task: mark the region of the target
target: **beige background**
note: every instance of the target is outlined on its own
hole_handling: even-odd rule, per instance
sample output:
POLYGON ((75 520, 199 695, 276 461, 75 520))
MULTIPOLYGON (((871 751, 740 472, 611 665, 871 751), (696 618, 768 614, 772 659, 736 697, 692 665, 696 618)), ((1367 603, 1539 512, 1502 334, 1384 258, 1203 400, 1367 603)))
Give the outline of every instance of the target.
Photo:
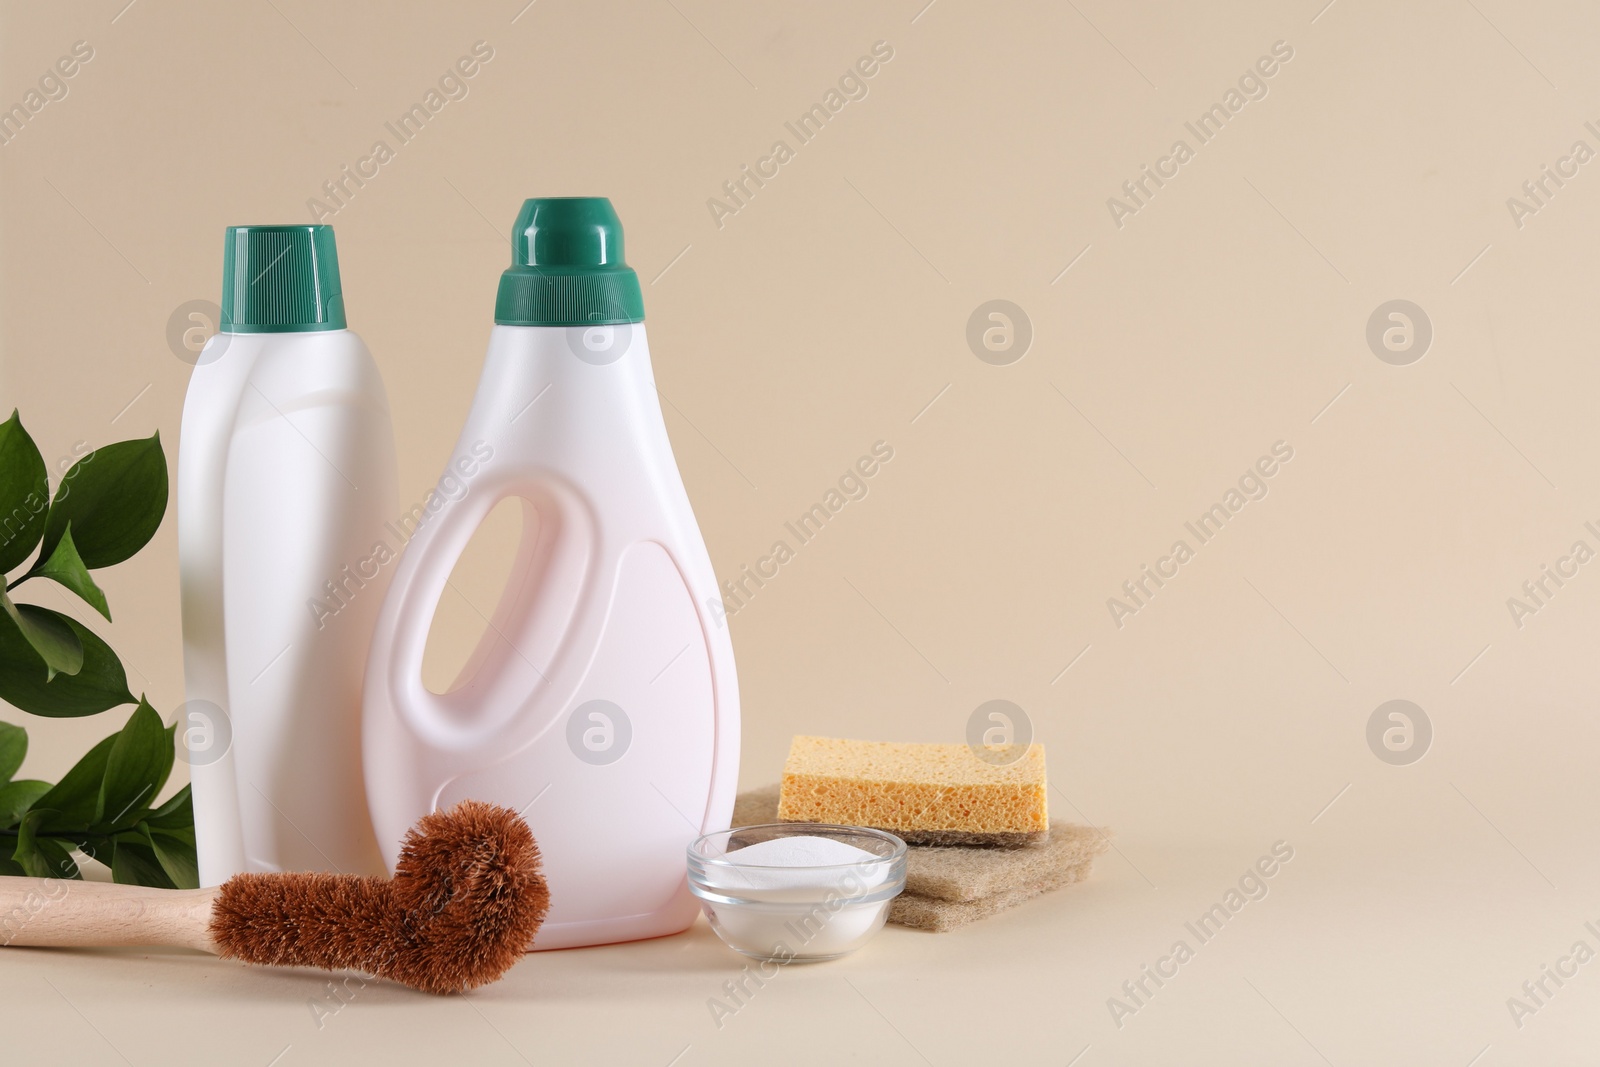
MULTIPOLYGON (((20 407, 47 458, 159 429, 173 457, 188 368, 167 346, 168 316, 187 300, 217 298, 221 228, 230 223, 310 221, 306 204, 480 39, 495 57, 335 218, 350 317, 385 371, 400 437, 403 498, 418 499, 437 475, 474 390, 511 218, 527 195, 609 194, 643 282, 668 429, 719 574, 750 564, 876 440, 891 443, 894 461, 732 621, 744 699, 743 783, 773 781, 792 733, 957 741, 979 702, 1015 700, 1049 749, 1055 812, 1118 832, 1091 882, 953 935, 890 930, 851 960, 785 972, 719 1030, 705 1005, 740 963, 705 927, 655 943, 536 956, 475 997, 439 1003, 374 985, 317 1026, 322 977, 252 972, 183 955, 7 953, 0 962, 0 1031, 18 1063, 56 1056, 67 1042, 99 1061, 136 1063, 559 1062, 678 1064, 857 1059, 896 1063, 1558 1064, 1592 1062, 1600 1015, 1600 963, 1585 967, 1518 1029, 1505 1002, 1600 924, 1595 703, 1600 565, 1587 566, 1519 630, 1505 602, 1600 520, 1595 333, 1600 163, 1589 163, 1519 228, 1505 202, 1600 121, 1591 5, 1475 0, 1190 4, 755 3, 313 4, 108 3, 0 7, 0 103, 13 103, 78 39, 96 55, 0 154, 0 399, 20 407), (1106 1004, 1279 839, 1296 850, 1271 887, 1119 1030, 1106 1004), (1295 457, 1139 614, 1117 628, 1105 603, 1280 439, 1295 457), (881 39, 895 55, 815 140, 719 230, 705 204, 881 39), (1254 63, 1281 39, 1294 53, 1255 99, 1119 229, 1106 205, 1254 63), (1391 767, 1367 748, 1367 717, 1395 697, 1425 708, 1435 739, 1420 763, 1391 767), (1005 367, 979 361, 964 339, 969 315, 991 298, 1023 307, 1035 334, 1025 357, 1005 367), (1435 334, 1421 361, 1393 367, 1367 348, 1367 317, 1391 298, 1421 305, 1435 334)), ((170 717, 183 698, 172 515, 144 554, 101 576, 119 620, 107 630, 139 687, 170 717)), ((123 716, 66 722, 31 719, 30 775, 52 777, 123 716)), ((444 672, 474 637, 471 606, 446 602, 432 671, 444 672)), ((467 595, 488 608, 492 552, 462 572, 467 595)))

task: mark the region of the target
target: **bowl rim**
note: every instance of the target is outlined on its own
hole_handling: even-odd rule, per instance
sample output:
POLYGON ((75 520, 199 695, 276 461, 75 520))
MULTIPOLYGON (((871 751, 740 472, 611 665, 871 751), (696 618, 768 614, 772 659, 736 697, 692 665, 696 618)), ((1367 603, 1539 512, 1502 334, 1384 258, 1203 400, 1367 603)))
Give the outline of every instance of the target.
POLYGON ((772 822, 737 826, 698 836, 685 847, 691 870, 696 865, 757 870, 793 870, 816 871, 844 870, 882 863, 891 865, 904 860, 908 847, 904 840, 891 832, 865 827, 809 822, 772 822), (782 836, 815 836, 818 832, 855 835, 890 843, 893 848, 888 855, 836 864, 796 865, 746 863, 728 859, 734 852, 715 857, 696 852, 700 845, 714 838, 738 831, 771 830, 793 831, 782 836))

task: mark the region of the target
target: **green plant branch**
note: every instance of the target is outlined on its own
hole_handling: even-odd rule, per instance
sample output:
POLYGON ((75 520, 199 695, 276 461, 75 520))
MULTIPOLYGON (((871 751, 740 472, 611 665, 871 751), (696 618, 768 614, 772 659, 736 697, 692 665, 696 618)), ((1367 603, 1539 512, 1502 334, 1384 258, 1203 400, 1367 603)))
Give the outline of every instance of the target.
POLYGON ((63 476, 52 497, 46 465, 15 411, 0 426, 0 519, 8 536, 0 545, 0 582, 38 550, 31 566, 0 594, 0 702, 45 717, 82 717, 132 703, 138 704, 122 728, 94 746, 55 783, 13 778, 27 754, 26 730, 0 721, 0 875, 81 878, 74 852, 108 866, 116 882, 185 889, 198 885, 192 802, 187 784, 159 807, 148 806, 168 782, 176 754, 176 727, 166 727, 148 702, 131 694, 121 660, 99 636, 72 617, 35 604, 15 604, 7 594, 31 578, 48 578, 77 596, 110 622, 109 604, 89 572, 127 560, 147 544, 163 520, 168 501, 167 467, 159 436, 110 444, 85 455, 63 476))

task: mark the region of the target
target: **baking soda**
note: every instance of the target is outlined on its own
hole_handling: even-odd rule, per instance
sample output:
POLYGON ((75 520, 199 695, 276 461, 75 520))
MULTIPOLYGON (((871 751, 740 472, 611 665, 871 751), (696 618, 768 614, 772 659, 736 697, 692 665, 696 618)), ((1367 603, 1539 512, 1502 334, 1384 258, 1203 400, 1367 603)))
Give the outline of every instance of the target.
POLYGON ((880 883, 888 875, 887 864, 880 870, 856 869, 854 865, 876 862, 882 859, 874 853, 834 839, 814 836, 793 836, 775 838, 747 846, 727 855, 729 860, 740 865, 736 868, 709 867, 706 874, 707 884, 730 889, 776 891, 803 889, 810 891, 834 889, 842 893, 861 892, 863 882, 870 886, 880 883))
POLYGON ((738 898, 736 903, 720 903, 710 910, 724 938, 737 950, 763 958, 790 959, 829 958, 853 950, 884 924, 889 900, 857 901, 888 881, 894 865, 886 858, 836 839, 805 835, 769 839, 726 854, 724 860, 739 867, 706 864, 703 884, 738 898))

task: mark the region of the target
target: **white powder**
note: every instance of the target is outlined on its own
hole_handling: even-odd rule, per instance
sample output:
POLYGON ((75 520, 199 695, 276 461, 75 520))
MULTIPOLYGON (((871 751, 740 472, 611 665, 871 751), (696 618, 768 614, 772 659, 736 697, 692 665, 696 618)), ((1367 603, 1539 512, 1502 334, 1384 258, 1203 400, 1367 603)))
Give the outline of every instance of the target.
POLYGON ((831 838, 801 835, 777 837, 742 848, 729 855, 741 864, 761 866, 812 866, 835 865, 879 859, 875 853, 831 838))
POLYGON ((884 857, 838 840, 813 835, 772 838, 726 854, 722 859, 738 867, 706 863, 702 882, 749 903, 717 905, 714 920, 725 940, 741 951, 764 957, 826 958, 852 950, 883 925, 889 902, 847 903, 876 889, 889 879, 894 864, 884 857))
MULTIPOLYGON (((708 882, 728 888, 775 890, 798 888, 834 888, 852 872, 815 869, 877 862, 883 858, 871 852, 838 840, 815 836, 787 836, 756 843, 727 854, 727 861, 741 865, 737 868, 714 867, 706 873, 708 882)), ((886 863, 883 870, 854 870, 854 876, 871 884, 881 882, 888 872, 886 863)))

